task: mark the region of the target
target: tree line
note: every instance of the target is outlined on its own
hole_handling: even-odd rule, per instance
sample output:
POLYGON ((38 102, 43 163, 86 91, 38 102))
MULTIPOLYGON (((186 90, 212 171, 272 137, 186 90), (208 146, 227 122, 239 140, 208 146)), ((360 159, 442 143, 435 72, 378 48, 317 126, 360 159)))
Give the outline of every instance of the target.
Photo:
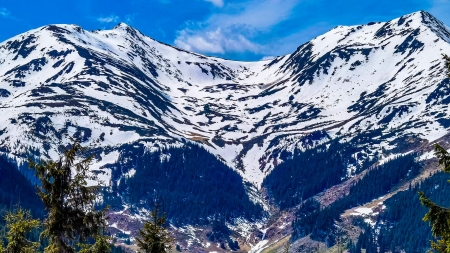
POLYGON ((235 171, 199 145, 187 143, 182 147, 161 148, 153 152, 145 152, 145 148, 137 148, 133 145, 123 147, 121 156, 118 160, 121 170, 113 169, 112 176, 113 180, 111 190, 103 192, 105 203, 112 207, 122 208, 124 203, 131 205, 132 210, 152 208, 158 196, 163 196, 161 203, 169 221, 175 225, 192 224, 211 225, 211 217, 219 217, 222 222, 232 222, 234 218, 242 217, 251 220, 261 219, 264 214, 262 207, 250 199, 247 193, 246 186, 242 181, 241 176, 235 171), (135 171, 133 175, 129 175, 131 170, 135 171))
MULTIPOLYGON (((106 233, 108 207, 97 211, 95 203, 99 193, 100 185, 88 186, 88 180, 98 181, 96 175, 90 172, 89 166, 92 162, 93 156, 85 156, 87 149, 74 139, 69 148, 65 149, 58 160, 42 160, 38 162, 29 160, 29 164, 39 182, 36 188, 38 196, 46 210, 43 220, 33 218, 30 211, 19 206, 13 211, 8 211, 4 216, 4 222, 6 230, 6 234, 0 244, 0 253, 24 253, 39 252, 45 244, 43 251, 47 253, 98 253, 121 252, 118 248, 113 247, 111 238, 106 233), (40 231, 40 238, 45 240, 32 241, 30 234, 40 231)), ((154 253, 166 252, 171 248, 173 240, 166 227, 166 221, 165 214, 159 212, 159 208, 156 204, 151 214, 151 219, 145 222, 143 228, 139 230, 140 236, 137 240, 141 252, 154 253)))
POLYGON ((312 238, 321 241, 327 240, 327 243, 331 245, 336 242, 334 227, 335 221, 340 219, 340 215, 346 210, 361 205, 386 194, 397 184, 404 179, 413 178, 420 172, 422 165, 416 161, 417 155, 411 154, 404 156, 400 156, 390 160, 382 165, 376 167, 366 173, 364 177, 355 183, 350 187, 349 194, 340 198, 330 205, 323 209, 318 202, 312 199, 307 201, 304 205, 301 206, 296 215, 296 219, 293 223, 294 232, 292 236, 294 240, 310 234, 312 238))

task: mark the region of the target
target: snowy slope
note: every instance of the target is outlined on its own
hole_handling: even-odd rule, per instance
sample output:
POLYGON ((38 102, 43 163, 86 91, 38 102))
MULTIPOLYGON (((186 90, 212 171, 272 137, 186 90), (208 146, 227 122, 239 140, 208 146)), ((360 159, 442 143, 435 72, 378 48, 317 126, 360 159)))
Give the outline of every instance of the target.
POLYGON ((283 161, 280 155, 283 150, 291 151, 304 148, 338 136, 349 138, 378 131, 377 142, 363 141, 361 145, 372 144, 366 155, 371 156, 379 149, 390 155, 403 152, 396 141, 405 138, 432 141, 446 134, 449 126, 448 104, 450 92, 448 79, 444 79, 442 53, 450 53, 450 29, 426 12, 416 12, 385 23, 373 23, 357 26, 339 26, 301 46, 293 53, 270 61, 252 62, 238 62, 200 55, 157 42, 123 23, 111 30, 101 31, 87 31, 75 25, 49 25, 19 35, 0 44, 0 131, 0 151, 21 157, 29 153, 51 157, 55 155, 52 147, 66 142, 68 136, 74 136, 101 150, 96 167, 115 161, 120 153, 120 145, 133 142, 142 142, 150 149, 169 145, 182 145, 182 138, 198 142, 240 172, 244 179, 258 186, 275 165, 283 161), (47 150, 40 153, 35 150, 47 150))

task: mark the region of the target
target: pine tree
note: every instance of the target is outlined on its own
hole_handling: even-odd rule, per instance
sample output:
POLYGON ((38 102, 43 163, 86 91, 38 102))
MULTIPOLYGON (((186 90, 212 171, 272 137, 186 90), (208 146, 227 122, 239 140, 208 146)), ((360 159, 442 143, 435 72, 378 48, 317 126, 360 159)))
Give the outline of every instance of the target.
MULTIPOLYGON (((423 192, 419 192, 421 204, 430 209, 423 219, 425 221, 429 221, 432 228, 432 235, 436 238, 441 238, 433 242, 432 240, 431 244, 432 248, 439 252, 450 252, 450 209, 438 205, 427 198, 423 192)), ((449 174, 450 170, 450 154, 443 148, 437 144, 435 144, 435 154, 439 160, 439 164, 443 166, 443 171, 449 174)))
MULTIPOLYGON (((428 213, 424 216, 423 221, 429 221, 431 226, 432 234, 435 238, 440 238, 435 241, 431 241, 431 247, 435 250, 439 252, 450 252, 450 209, 438 205, 427 198, 423 192, 419 192, 420 200, 422 204, 429 209, 428 213)), ((439 160, 439 165, 443 165, 443 171, 450 174, 450 155, 444 148, 437 144, 436 143, 434 147, 436 156, 439 160)), ((444 55, 445 64, 447 71, 448 78, 450 78, 450 56, 444 55)))
POLYGON ((44 251, 50 253, 74 253, 77 242, 84 242, 93 236, 97 236, 106 223, 105 216, 106 210, 96 211, 94 207, 98 186, 88 186, 87 180, 97 180, 97 178, 89 173, 89 167, 93 158, 92 156, 85 158, 86 148, 82 147, 78 141, 72 140, 73 142, 70 148, 64 151, 57 161, 50 160, 37 162, 29 160, 30 168, 34 170, 37 178, 41 181, 37 189, 38 194, 48 211, 48 215, 43 224, 44 228, 42 236, 49 238, 49 244, 44 251))
POLYGON ((78 253, 107 253, 111 252, 112 245, 111 245, 108 240, 110 238, 104 235, 96 235, 95 237, 94 235, 95 242, 93 245, 85 244, 80 244, 78 245, 82 248, 81 249, 78 253))
POLYGON ((166 217, 164 212, 160 217, 159 212, 159 205, 156 203, 154 209, 151 214, 151 218, 149 221, 145 222, 143 228, 139 230, 141 238, 136 238, 138 247, 142 250, 141 253, 165 253, 169 251, 172 246, 173 239, 165 226, 166 222, 166 217))
POLYGON ((4 249, 2 243, 0 243, 0 253, 36 253, 41 243, 37 242, 30 242, 25 236, 40 225, 40 221, 36 219, 32 219, 30 212, 23 209, 19 208, 14 212, 8 212, 4 218, 6 222, 7 233, 6 235, 7 245, 4 249))
MULTIPOLYGON (((79 243, 79 245, 78 246, 82 249, 77 253, 110 253, 112 250, 112 246, 110 242, 108 241, 112 241, 111 238, 105 235, 106 228, 106 224, 102 224, 102 227, 99 229, 98 233, 93 236, 93 239, 95 239, 95 243, 92 245, 79 243)), ((102 220, 106 220, 105 216, 102 220)))

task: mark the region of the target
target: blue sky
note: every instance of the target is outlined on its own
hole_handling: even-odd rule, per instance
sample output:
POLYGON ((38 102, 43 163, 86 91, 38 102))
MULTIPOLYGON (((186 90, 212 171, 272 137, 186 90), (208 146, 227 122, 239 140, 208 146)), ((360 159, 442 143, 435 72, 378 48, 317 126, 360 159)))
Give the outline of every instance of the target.
POLYGON ((22 32, 48 24, 77 24, 88 30, 101 29, 110 29, 120 22, 124 22, 136 28, 145 34, 157 40, 203 54, 238 60, 254 60, 291 53, 301 44, 339 25, 350 25, 363 24, 373 21, 386 21, 415 11, 426 10, 450 26, 450 0, 284 0, 119 0, 79 0, 75 1, 37 0, 19 0, 15 1, 0 1, 0 41, 3 41, 22 32))

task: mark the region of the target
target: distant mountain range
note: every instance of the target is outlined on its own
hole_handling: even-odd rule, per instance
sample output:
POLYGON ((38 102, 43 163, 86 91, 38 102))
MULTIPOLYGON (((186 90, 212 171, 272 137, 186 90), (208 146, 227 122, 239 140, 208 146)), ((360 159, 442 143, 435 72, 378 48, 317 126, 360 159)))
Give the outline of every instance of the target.
POLYGON ((116 223, 111 223, 116 234, 130 236, 133 220, 150 205, 139 198, 177 191, 176 197, 166 198, 167 205, 181 205, 169 213, 181 248, 190 252, 197 250, 220 251, 226 249, 259 251, 271 243, 292 232, 290 221, 294 219, 296 207, 307 197, 299 197, 299 189, 310 189, 311 198, 320 199, 325 206, 334 202, 336 198, 324 204, 317 194, 328 194, 330 189, 364 176, 367 170, 403 154, 423 152, 416 161, 430 159, 430 144, 447 136, 450 125, 450 81, 446 76, 442 54, 450 52, 450 29, 427 12, 420 11, 386 22, 377 22, 356 26, 339 26, 301 46, 291 54, 257 62, 239 62, 201 55, 155 41, 122 22, 111 30, 87 31, 77 25, 48 25, 27 32, 0 43, 0 150, 3 155, 20 163, 30 156, 37 158, 56 158, 58 146, 67 144, 69 136, 77 138, 97 156, 92 168, 108 185, 104 193, 109 204, 114 203, 116 223), (344 151, 337 159, 336 173, 322 173, 339 176, 315 189, 304 186, 319 183, 317 168, 300 164, 295 170, 282 169, 283 164, 308 163, 301 154, 315 149, 310 162, 315 164, 314 157, 320 157, 317 147, 325 150, 331 146, 344 151), (279 234, 265 237, 271 215, 280 214, 288 220, 279 234), (290 190, 275 193, 283 184, 290 185, 290 190), (189 201, 189 193, 199 197, 189 201), (300 183, 301 178, 312 179, 300 183), (278 176, 269 179, 272 172, 278 176), (215 205, 201 204, 210 201, 215 205), (148 180, 148 185, 138 180, 148 180), (312 171, 309 175, 302 168, 312 171), (158 177, 163 173, 167 178, 158 177))

